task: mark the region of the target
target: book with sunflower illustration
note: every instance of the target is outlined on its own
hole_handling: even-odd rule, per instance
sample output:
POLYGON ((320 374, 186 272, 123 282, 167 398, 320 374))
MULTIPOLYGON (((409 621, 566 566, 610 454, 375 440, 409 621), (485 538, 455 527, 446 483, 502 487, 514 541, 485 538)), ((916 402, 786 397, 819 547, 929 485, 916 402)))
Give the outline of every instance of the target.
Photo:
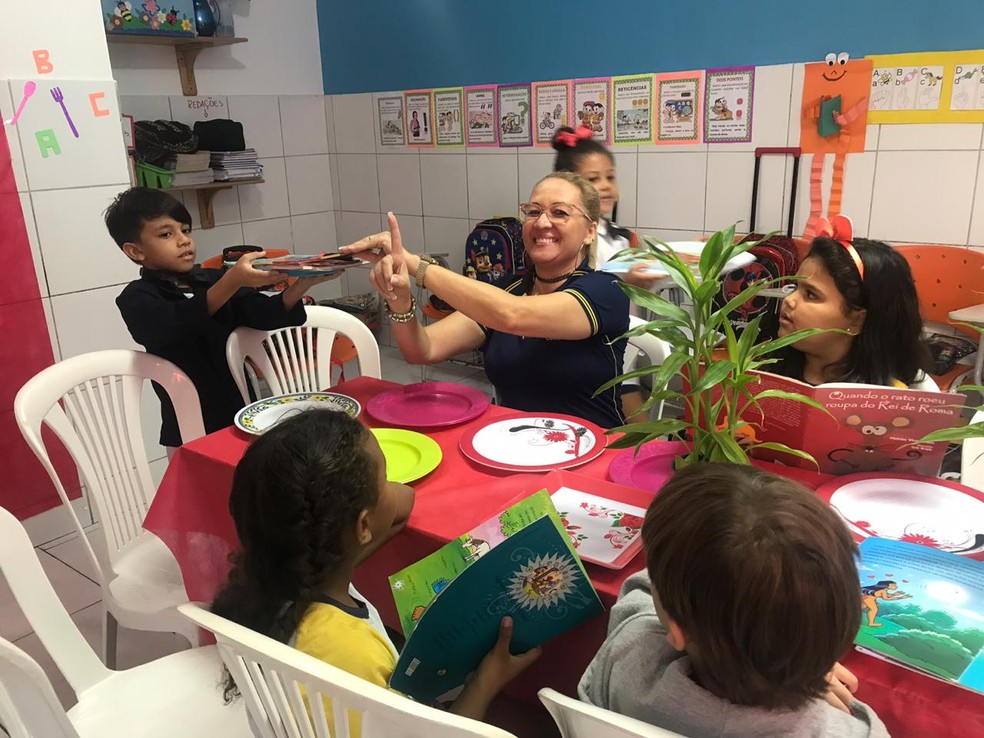
POLYGON ((545 489, 519 502, 425 558, 389 578, 407 641, 390 681, 390 687, 427 703, 460 685, 495 643, 501 619, 508 614, 514 621, 512 650, 520 653, 543 643, 603 612, 602 604, 545 489))

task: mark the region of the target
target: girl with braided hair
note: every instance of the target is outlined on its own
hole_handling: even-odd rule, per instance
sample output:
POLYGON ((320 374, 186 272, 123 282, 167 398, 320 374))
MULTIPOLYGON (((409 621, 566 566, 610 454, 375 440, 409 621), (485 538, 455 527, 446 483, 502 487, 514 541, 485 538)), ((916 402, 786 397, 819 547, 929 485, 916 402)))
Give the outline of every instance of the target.
MULTIPOLYGON (((397 653, 376 610, 351 584, 356 567, 405 526, 413 505, 413 489, 387 481, 385 459, 374 436, 357 421, 340 412, 313 409, 279 423, 250 445, 236 469, 229 504, 240 542, 229 578, 212 603, 212 612, 282 642, 385 688, 397 662, 397 653)), ((497 642, 451 709, 457 713, 480 720, 495 694, 538 655, 539 649, 515 657, 509 654, 512 621, 506 617, 497 642)), ((227 702, 238 696, 238 688, 227 672, 224 692, 227 702)))

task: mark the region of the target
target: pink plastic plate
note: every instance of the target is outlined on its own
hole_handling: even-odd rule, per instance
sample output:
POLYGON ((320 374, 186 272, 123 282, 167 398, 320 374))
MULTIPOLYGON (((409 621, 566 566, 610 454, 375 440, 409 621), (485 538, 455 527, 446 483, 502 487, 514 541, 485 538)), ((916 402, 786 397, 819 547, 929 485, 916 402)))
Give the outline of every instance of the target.
POLYGON ((366 409, 374 418, 387 424, 404 427, 438 427, 455 425, 476 418, 489 407, 489 398, 480 390, 461 384, 446 382, 427 382, 409 385, 379 394, 367 402, 366 409))
POLYGON ((683 444, 676 442, 666 442, 656 441, 643 446, 636 454, 636 449, 628 449, 615 456, 608 468, 609 479, 617 483, 655 493, 673 473, 673 464, 675 457, 686 451, 683 444))

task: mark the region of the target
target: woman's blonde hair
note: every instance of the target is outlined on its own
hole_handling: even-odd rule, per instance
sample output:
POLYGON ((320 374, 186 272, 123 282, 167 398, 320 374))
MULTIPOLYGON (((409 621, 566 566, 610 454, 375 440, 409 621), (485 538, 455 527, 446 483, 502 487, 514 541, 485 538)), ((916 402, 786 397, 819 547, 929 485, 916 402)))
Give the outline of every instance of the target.
MULTIPOLYGON (((542 183, 550 179, 560 179, 575 185, 579 191, 584 211, 596 225, 601 218, 601 207, 600 196, 596 188, 586 179, 577 173, 566 171, 555 171, 545 176, 535 185, 534 190, 542 183)), ((589 265, 592 269, 596 268, 596 249, 597 233, 595 238, 588 246, 588 259, 589 265)))

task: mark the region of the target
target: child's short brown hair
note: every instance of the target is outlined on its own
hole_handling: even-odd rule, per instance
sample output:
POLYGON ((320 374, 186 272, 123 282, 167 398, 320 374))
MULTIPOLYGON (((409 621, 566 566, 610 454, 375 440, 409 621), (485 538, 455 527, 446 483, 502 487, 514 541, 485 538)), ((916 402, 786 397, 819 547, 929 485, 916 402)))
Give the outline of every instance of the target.
POLYGON ((657 495, 647 511, 642 534, 653 591, 665 613, 683 629, 700 684, 709 691, 738 705, 795 709, 826 691, 826 676, 836 660, 849 648, 860 626, 860 605, 855 542, 835 512, 802 485, 749 466, 708 463, 690 466, 676 474, 657 495))

